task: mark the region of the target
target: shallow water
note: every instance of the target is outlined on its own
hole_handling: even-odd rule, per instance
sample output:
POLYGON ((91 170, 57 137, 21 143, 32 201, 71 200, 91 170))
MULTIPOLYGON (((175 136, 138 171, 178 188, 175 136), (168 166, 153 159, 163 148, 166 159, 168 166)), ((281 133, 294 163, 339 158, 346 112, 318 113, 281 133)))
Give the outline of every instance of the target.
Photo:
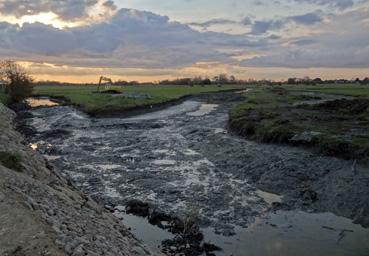
MULTIPOLYGON (((233 104, 224 103, 216 105, 193 100, 163 110, 130 118, 109 118, 95 119, 87 116, 71 107, 64 106, 34 109, 30 123, 39 133, 34 136, 32 143, 37 145, 37 149, 42 153, 68 177, 72 179, 83 191, 105 204, 124 205, 129 199, 138 199, 152 204, 161 210, 172 214, 185 215, 193 208, 197 208, 201 225, 206 235, 205 239, 217 244, 223 248, 224 252, 218 255, 251 255, 364 255, 369 253, 369 231, 351 223, 351 221, 328 213, 314 214, 295 211, 287 212, 270 213, 270 205, 274 202, 284 201, 283 197, 257 189, 249 180, 249 172, 268 169, 274 174, 286 169, 301 171, 351 170, 352 162, 316 155, 301 149, 282 146, 259 144, 230 135, 226 130, 227 114, 233 104), (344 237, 338 240, 343 228, 355 232, 344 232, 344 237), (322 226, 328 226, 335 229, 327 229, 322 226), (236 233, 236 236, 222 236, 236 233), (56 131, 63 131, 60 135, 56 131)), ((131 216, 123 216, 125 224, 132 227, 134 233, 152 247, 157 248, 160 239, 172 236, 148 224, 146 220, 131 216)), ((367 171, 367 167, 358 166, 358 171, 367 171)))
MULTIPOLYGON (((282 255, 287 256, 309 256, 314 255, 319 256, 334 255, 357 256, 367 256, 369 249, 369 235, 367 230, 357 225, 352 224, 351 220, 342 217, 338 217, 331 213, 308 213, 300 211, 278 211, 258 218, 246 228, 236 227, 234 236, 225 236, 214 233, 214 229, 208 228, 201 229, 205 236, 205 242, 213 243, 221 247, 222 251, 214 253, 219 256, 225 256, 229 255, 238 256, 250 255, 251 256, 278 256, 282 255)), ((174 235, 168 232, 150 224, 146 218, 130 215, 120 211, 116 211, 115 214, 130 230, 133 234, 139 238, 155 252, 161 252, 161 242, 166 239, 173 239, 174 235)))
POLYGON ((290 211, 286 212, 281 211, 269 214, 263 218, 259 218, 246 229, 237 227, 235 237, 226 237, 214 234, 212 230, 206 229, 205 234, 206 238, 223 248, 223 252, 216 255, 225 255, 242 256, 247 255, 254 256, 263 255, 267 256, 288 255, 295 256, 328 255, 363 256, 368 255, 369 249, 369 235, 367 230, 357 225, 353 225, 351 220, 336 216, 330 213, 323 213, 317 214, 298 211, 290 211))
POLYGON ((56 102, 51 100, 48 98, 29 98, 25 100, 30 107, 48 107, 57 106, 60 104, 56 102))
POLYGON ((199 116, 203 116, 210 113, 218 107, 218 105, 216 104, 209 104, 203 103, 197 111, 187 113, 187 115, 192 116, 198 117, 199 116))

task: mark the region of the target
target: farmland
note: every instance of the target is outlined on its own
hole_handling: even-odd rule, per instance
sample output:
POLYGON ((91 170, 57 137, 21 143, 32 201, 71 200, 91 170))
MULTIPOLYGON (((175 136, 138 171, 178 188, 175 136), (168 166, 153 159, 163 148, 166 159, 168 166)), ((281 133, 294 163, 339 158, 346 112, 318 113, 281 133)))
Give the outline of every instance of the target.
POLYGON ((34 95, 39 96, 46 96, 63 99, 69 103, 76 106, 83 111, 91 115, 104 115, 123 112, 140 107, 150 107, 151 105, 162 104, 177 100, 185 96, 211 92, 218 92, 244 88, 244 86, 236 85, 226 85, 221 87, 217 86, 140 86, 118 87, 113 87, 113 89, 127 94, 112 94, 96 93, 96 86, 39 86, 34 88, 34 95), (140 97, 132 97, 129 95, 137 95, 140 97))

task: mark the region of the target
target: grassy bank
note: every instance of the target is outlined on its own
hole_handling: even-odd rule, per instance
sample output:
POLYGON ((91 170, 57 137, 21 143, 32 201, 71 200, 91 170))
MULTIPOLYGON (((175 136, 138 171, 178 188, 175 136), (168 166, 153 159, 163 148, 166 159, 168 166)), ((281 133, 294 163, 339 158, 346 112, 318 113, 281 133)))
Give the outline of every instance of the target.
POLYGON ((311 86, 313 85, 286 86, 289 90, 294 91, 298 91, 303 90, 301 91, 315 92, 333 94, 350 96, 359 97, 365 97, 369 98, 369 86, 358 85, 354 84, 350 85, 340 85, 334 84, 332 85, 319 85, 311 86))
POLYGON ((258 88, 244 94, 245 101, 230 112, 229 124, 231 129, 240 135, 262 142, 271 143, 283 143, 300 146, 306 146, 315 148, 327 155, 337 156, 345 158, 365 158, 369 157, 369 134, 368 130, 369 124, 369 99, 365 96, 369 94, 369 88, 321 88, 317 87, 313 88, 304 88, 305 91, 327 92, 354 96, 357 94, 362 97, 351 100, 340 99, 332 100, 325 102, 318 102, 323 99, 320 97, 296 93, 297 89, 294 87, 285 89, 277 88, 258 88), (305 104, 312 101, 316 102, 316 104, 305 104))
POLYGON ((139 86, 115 87, 116 90, 126 93, 142 94, 149 97, 135 98, 128 97, 126 96, 95 93, 96 89, 96 86, 39 86, 34 88, 34 95, 64 98, 72 104, 78 106, 83 111, 92 115, 100 115, 123 112, 139 107, 144 107, 168 102, 179 99, 184 96, 210 92, 217 92, 235 89, 241 89, 244 87, 237 85, 225 85, 220 87, 212 85, 213 86, 139 86))

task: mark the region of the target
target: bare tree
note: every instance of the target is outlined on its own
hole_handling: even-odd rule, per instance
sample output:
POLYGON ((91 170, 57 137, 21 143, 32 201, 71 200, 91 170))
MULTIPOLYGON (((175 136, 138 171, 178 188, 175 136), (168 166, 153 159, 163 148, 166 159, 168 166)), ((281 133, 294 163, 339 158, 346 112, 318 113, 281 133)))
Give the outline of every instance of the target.
POLYGON ((28 97, 32 95, 32 79, 27 73, 20 65, 13 61, 2 61, 0 64, 0 80, 5 81, 5 92, 9 97, 9 103, 16 103, 24 101, 28 97))

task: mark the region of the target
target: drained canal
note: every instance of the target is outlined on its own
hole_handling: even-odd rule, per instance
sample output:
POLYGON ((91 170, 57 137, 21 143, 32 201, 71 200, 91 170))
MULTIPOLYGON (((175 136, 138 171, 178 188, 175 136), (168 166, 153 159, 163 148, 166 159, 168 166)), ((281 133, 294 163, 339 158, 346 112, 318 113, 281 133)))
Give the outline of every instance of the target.
MULTIPOLYGON (((352 169, 352 162, 320 155, 303 149, 284 146, 260 144, 237 137, 227 131, 228 112, 237 101, 229 95, 223 96, 194 98, 163 110, 128 118, 92 118, 69 106, 58 106, 31 109, 33 116, 27 123, 36 130, 31 139, 33 148, 38 150, 68 178, 87 194, 112 209, 134 233, 155 251, 160 252, 161 241, 171 239, 174 235, 148 223, 147 219, 126 214, 124 209, 127 202, 134 199, 146 202, 163 212, 178 216, 195 215, 205 237, 204 241, 213 243, 223 249, 219 252, 212 252, 216 255, 369 255, 369 230, 362 227, 343 217, 346 211, 337 209, 336 205, 324 196, 315 204, 299 200, 297 195, 307 187, 322 186, 324 180, 334 180, 335 172, 341 173, 352 169), (314 184, 301 183, 305 175, 314 175, 314 184)), ((355 167, 359 173, 368 173, 368 167, 359 164, 355 167)))

